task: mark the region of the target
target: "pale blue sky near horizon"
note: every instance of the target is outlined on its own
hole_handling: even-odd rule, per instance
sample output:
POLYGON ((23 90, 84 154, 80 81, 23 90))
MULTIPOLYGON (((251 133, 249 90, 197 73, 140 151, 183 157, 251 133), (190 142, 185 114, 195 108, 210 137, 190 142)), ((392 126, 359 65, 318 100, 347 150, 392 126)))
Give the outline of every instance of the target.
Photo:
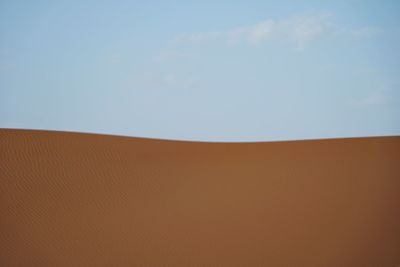
POLYGON ((1 0, 0 5, 0 127, 73 131, 168 139, 211 141, 266 141, 371 136, 400 135, 400 0, 346 0, 218 1, 97 1, 93 0, 43 1, 1 0))

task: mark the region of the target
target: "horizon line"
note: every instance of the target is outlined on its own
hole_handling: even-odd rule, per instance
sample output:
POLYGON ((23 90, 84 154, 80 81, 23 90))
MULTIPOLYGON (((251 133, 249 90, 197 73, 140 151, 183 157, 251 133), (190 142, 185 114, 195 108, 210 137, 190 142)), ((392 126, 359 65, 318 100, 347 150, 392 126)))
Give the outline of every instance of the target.
POLYGON ((212 143, 219 144, 217 143, 226 144, 241 144, 262 143, 303 142, 337 140, 360 139, 385 138, 396 138, 400 137, 400 135, 374 135, 362 136, 330 137, 314 138, 292 139, 267 140, 249 141, 212 141, 184 139, 164 138, 151 137, 116 134, 96 132, 83 131, 65 130, 56 130, 36 128, 14 128, 0 127, 0 131, 4 130, 9 131, 26 131, 37 132, 58 133, 73 134, 90 135, 121 138, 141 139, 157 141, 172 142, 199 143, 212 143))

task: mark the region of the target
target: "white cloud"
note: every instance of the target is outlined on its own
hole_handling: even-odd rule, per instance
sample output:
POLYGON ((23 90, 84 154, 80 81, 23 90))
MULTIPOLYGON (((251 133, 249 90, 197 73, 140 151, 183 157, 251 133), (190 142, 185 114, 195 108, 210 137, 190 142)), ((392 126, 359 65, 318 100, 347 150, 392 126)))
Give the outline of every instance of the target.
POLYGON ((282 22, 288 33, 290 38, 295 44, 298 49, 303 49, 310 43, 315 40, 322 35, 332 33, 333 29, 333 25, 331 21, 331 15, 324 13, 320 14, 305 16, 295 17, 282 22))
POLYGON ((272 20, 266 20, 256 24, 252 26, 244 27, 240 27, 227 31, 224 36, 226 40, 229 44, 234 44, 243 41, 245 41, 253 45, 258 45, 265 41, 273 36, 275 29, 276 23, 272 20))
POLYGON ((248 41, 252 44, 256 45, 261 43, 273 35, 273 34, 276 29, 276 24, 277 23, 272 20, 268 20, 261 22, 249 28, 248 33, 248 41))
POLYGON ((253 25, 237 27, 223 32, 211 32, 195 33, 179 36, 172 41, 176 44, 193 43, 201 43, 219 40, 222 40, 231 45, 239 43, 246 43, 250 45, 260 45, 264 43, 279 40, 283 40, 293 44, 297 49, 301 50, 305 48, 311 43, 323 36, 344 33, 359 37, 367 37, 376 33, 377 29, 373 27, 364 27, 356 29, 340 28, 333 23, 333 17, 330 13, 319 12, 298 16, 294 16, 282 19, 267 19, 259 22, 253 25))

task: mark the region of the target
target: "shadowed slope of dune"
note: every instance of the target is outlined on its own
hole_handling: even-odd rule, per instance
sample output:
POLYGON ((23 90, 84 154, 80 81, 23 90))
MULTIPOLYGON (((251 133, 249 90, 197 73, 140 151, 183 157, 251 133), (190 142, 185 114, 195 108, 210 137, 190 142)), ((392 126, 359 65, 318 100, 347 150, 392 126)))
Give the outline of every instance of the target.
POLYGON ((261 143, 214 143, 169 141, 87 134, 3 129, 0 133, 0 266, 333 266, 400 266, 400 261, 400 137, 364 138, 261 143))

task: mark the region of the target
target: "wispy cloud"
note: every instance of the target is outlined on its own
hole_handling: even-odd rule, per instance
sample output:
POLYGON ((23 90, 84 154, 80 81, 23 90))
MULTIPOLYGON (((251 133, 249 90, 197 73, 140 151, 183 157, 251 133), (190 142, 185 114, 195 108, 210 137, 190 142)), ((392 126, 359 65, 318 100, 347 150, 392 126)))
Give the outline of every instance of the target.
POLYGON ((270 38, 274 36, 277 32, 277 23, 273 20, 265 20, 254 25, 246 27, 239 27, 231 30, 227 32, 226 36, 227 40, 230 44, 234 44, 238 42, 245 41, 253 45, 258 45, 270 38))
POLYGON ((240 43, 244 43, 255 46, 268 42, 283 40, 293 44, 299 50, 305 49, 311 43, 323 36, 336 35, 352 35, 358 37, 367 37, 371 36, 377 32, 377 28, 367 26, 365 27, 353 29, 340 27, 334 23, 333 15, 325 12, 318 12, 309 14, 296 16, 280 19, 267 19, 252 25, 233 28, 226 31, 219 31, 195 33, 180 35, 171 41, 176 44, 202 43, 220 40, 232 45, 240 43))

